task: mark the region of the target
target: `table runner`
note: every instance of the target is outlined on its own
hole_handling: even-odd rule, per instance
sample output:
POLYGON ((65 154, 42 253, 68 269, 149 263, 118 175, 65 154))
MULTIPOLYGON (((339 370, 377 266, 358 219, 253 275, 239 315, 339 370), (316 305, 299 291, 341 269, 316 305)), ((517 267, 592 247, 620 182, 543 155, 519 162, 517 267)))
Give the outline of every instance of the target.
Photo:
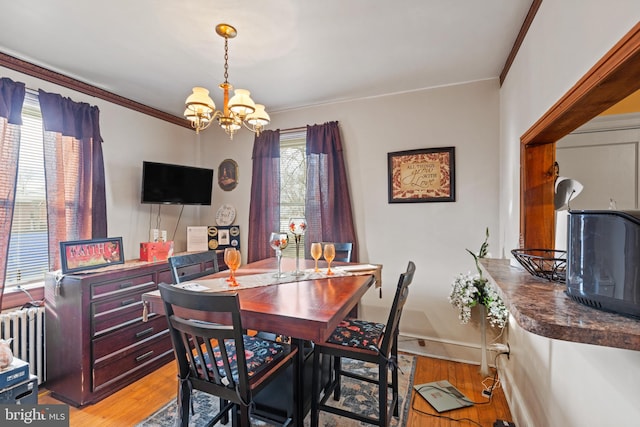
POLYGON ((272 271, 264 273, 241 275, 236 275, 236 280, 239 286, 231 286, 227 280, 229 276, 211 279, 200 279, 175 285, 180 288, 194 291, 211 292, 217 292, 239 290, 265 286, 317 279, 330 279, 336 277, 371 274, 375 275, 376 283, 376 287, 378 287, 379 280, 376 273, 380 270, 375 266, 369 265, 353 265, 351 266, 345 266, 335 267, 331 270, 335 273, 330 276, 326 274, 326 269, 322 269, 318 272, 314 272, 314 268, 302 270, 303 274, 299 276, 295 276, 285 273, 285 277, 275 278, 276 272, 272 271))

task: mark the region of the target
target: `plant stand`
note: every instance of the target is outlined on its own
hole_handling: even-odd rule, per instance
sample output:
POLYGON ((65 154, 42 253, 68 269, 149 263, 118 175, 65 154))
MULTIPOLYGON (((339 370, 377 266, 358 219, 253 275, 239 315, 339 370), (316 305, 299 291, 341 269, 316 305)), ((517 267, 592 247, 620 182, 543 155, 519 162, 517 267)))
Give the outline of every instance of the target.
POLYGON ((481 313, 480 314, 481 318, 480 319, 481 345, 481 358, 480 373, 484 376, 488 376, 490 373, 487 358, 486 330, 486 321, 487 323, 486 314, 486 308, 483 304, 479 304, 481 313))

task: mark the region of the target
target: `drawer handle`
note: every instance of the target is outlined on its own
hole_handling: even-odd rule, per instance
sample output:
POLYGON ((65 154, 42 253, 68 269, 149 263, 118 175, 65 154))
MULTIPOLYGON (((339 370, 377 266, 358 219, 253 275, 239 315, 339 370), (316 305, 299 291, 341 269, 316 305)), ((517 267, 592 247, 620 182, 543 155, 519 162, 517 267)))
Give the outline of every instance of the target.
POLYGON ((145 330, 139 332, 135 334, 135 338, 139 338, 149 334, 153 333, 154 329, 153 327, 152 327, 145 330))
POLYGON ((135 358, 136 362, 139 362, 150 357, 154 354, 154 352, 153 350, 139 356, 135 358))
POLYGON ((121 283, 119 287, 120 287, 120 289, 128 288, 129 287, 133 286, 133 282, 124 282, 126 283, 121 283))
POLYGON ((136 302, 136 299, 132 298, 131 299, 125 300, 121 302, 122 307, 123 306, 126 306, 132 304, 136 302))

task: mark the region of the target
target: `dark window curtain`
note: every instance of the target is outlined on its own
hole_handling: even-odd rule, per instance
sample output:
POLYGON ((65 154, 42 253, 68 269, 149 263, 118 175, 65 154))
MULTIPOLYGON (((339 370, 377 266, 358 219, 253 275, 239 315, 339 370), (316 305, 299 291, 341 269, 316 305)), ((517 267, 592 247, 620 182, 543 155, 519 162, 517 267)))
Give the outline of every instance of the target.
POLYGON ((307 162, 307 189, 305 211, 308 227, 305 237, 305 256, 309 258, 309 249, 311 242, 353 242, 352 261, 358 262, 358 249, 353 217, 347 176, 343 156, 343 151, 338 122, 329 122, 322 125, 307 126, 306 148, 307 162))
POLYGON ((278 129, 274 131, 263 131, 260 135, 255 137, 253 151, 253 167, 249 219, 247 262, 254 262, 274 255, 268 241, 271 232, 280 231, 280 133, 278 129))
POLYGON ((0 308, 2 303, 11 230, 15 197, 20 138, 20 127, 22 123, 21 114, 25 96, 25 87, 24 83, 15 82, 7 78, 0 78, 0 214, 0 308))
POLYGON ((49 237, 49 249, 50 269, 55 270, 60 268, 59 241, 80 240, 107 237, 106 202, 104 168, 99 122, 99 108, 85 103, 78 103, 57 94, 52 94, 39 90, 39 98, 44 128, 44 144, 45 176, 47 188, 47 206, 49 237))

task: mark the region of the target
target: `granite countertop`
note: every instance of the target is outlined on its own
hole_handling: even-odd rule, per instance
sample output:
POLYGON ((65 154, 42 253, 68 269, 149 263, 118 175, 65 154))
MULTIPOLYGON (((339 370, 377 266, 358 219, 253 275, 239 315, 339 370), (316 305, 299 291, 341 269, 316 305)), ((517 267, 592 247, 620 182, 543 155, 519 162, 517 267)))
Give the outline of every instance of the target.
POLYGON ((586 306, 572 300, 565 293, 566 286, 562 283, 551 282, 534 276, 519 266, 512 266, 508 259, 480 259, 482 268, 487 277, 496 287, 513 317, 523 329, 541 336, 561 340, 634 350, 640 350, 640 320, 604 311, 586 306))

